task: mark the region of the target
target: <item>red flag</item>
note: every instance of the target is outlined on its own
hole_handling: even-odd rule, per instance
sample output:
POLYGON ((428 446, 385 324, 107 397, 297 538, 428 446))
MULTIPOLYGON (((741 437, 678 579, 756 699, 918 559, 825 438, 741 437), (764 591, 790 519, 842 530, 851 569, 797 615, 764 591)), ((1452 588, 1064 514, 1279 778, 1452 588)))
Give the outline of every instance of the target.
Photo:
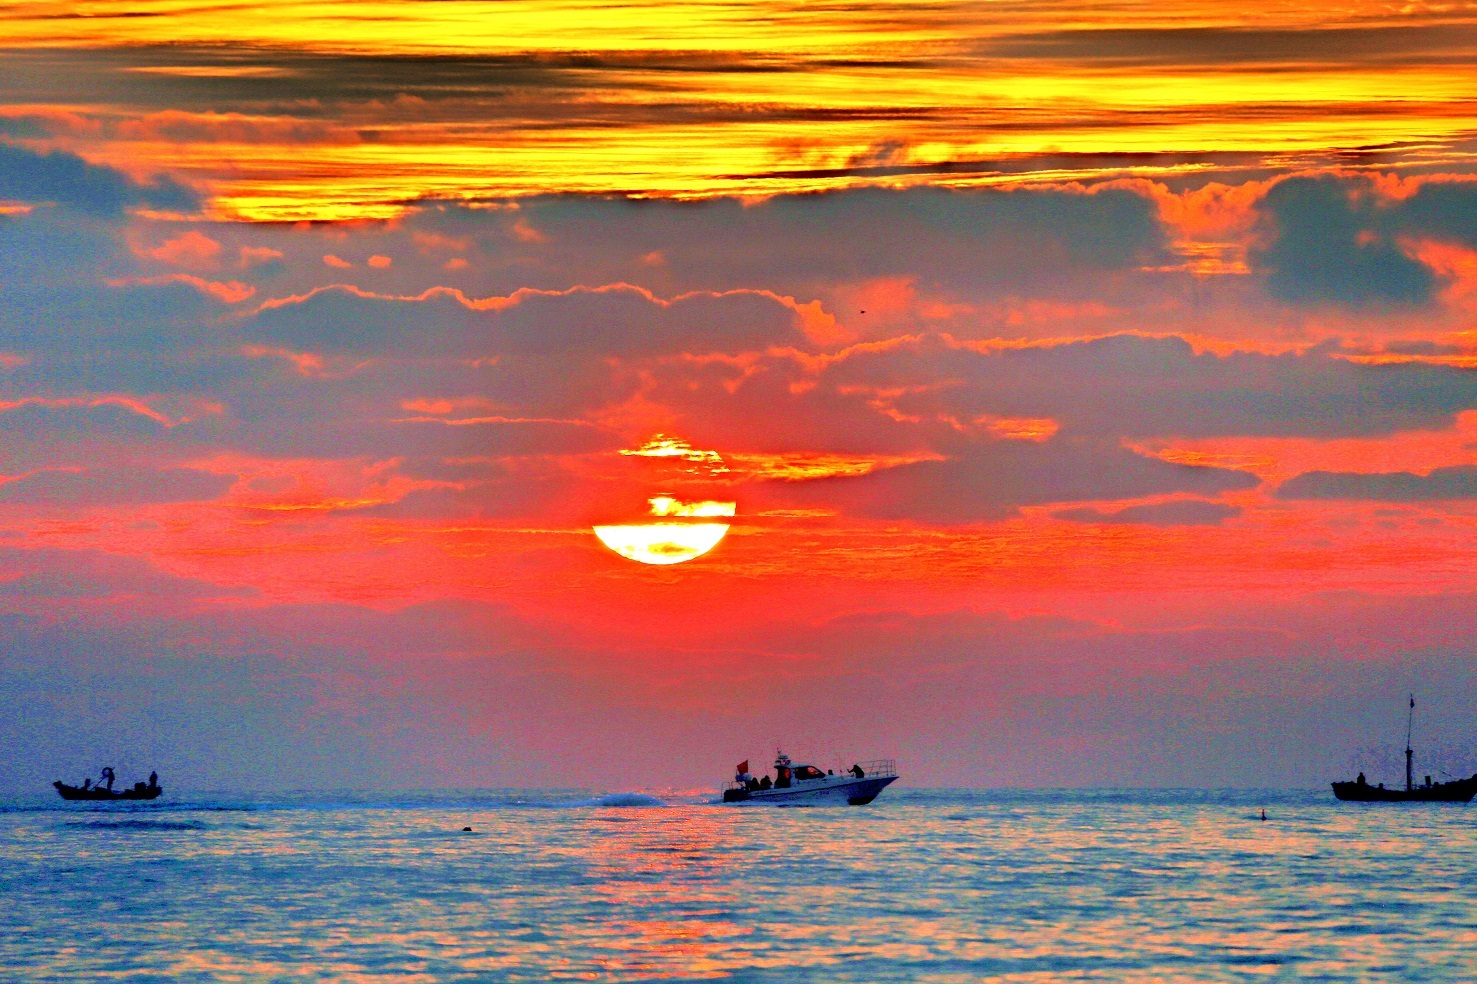
POLYGON ((749 760, 745 760, 738 765, 736 771, 740 774, 748 773, 749 760))

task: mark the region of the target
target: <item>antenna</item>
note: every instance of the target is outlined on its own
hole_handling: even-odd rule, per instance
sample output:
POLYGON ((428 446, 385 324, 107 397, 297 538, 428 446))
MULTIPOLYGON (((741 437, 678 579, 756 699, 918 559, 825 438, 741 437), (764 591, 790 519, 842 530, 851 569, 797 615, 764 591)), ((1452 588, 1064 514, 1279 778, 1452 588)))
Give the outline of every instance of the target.
POLYGON ((1406 761, 1406 791, 1410 792, 1413 787, 1412 774, 1412 763, 1413 751, 1411 747, 1411 736, 1415 703, 1412 692, 1409 701, 1407 736, 1407 743, 1405 751, 1406 761))

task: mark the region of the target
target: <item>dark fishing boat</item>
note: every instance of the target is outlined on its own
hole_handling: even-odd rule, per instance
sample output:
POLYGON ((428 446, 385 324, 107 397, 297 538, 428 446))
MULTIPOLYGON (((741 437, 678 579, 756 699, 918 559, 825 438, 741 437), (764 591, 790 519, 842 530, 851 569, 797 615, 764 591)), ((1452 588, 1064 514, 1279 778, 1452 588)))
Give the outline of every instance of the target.
POLYGON ((1331 784, 1337 800, 1363 802, 1470 802, 1477 793, 1477 775, 1464 779, 1453 779, 1446 782, 1433 782, 1429 775, 1424 777, 1424 786, 1413 783, 1413 750, 1411 746, 1411 732, 1415 702, 1412 694, 1410 698, 1407 728, 1405 789, 1386 789, 1383 783, 1370 785, 1361 771, 1354 781, 1335 782, 1331 784))
POLYGON ((63 799, 70 801, 124 801, 153 800, 162 794, 163 788, 158 784, 157 774, 151 772, 148 783, 141 781, 135 783, 133 787, 114 791, 113 786, 115 778, 112 768, 104 768, 101 773, 99 785, 94 785, 86 778, 81 786, 72 786, 57 780, 52 783, 63 799))

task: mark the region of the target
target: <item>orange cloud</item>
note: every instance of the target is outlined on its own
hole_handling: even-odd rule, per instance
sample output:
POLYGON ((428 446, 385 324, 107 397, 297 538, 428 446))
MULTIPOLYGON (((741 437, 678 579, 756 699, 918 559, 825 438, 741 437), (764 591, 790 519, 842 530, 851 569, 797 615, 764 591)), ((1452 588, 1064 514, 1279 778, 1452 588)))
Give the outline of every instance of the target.
POLYGON ((119 287, 137 285, 161 286, 173 283, 185 284, 225 304, 233 304, 243 302, 256 294, 255 286, 236 281, 210 281, 194 275, 180 273, 159 276, 110 279, 105 281, 109 286, 119 287))
POLYGON ((192 269, 211 269, 217 265, 217 258, 221 251, 220 243, 195 230, 189 230, 177 238, 169 240, 154 248, 145 250, 143 255, 158 261, 192 269))

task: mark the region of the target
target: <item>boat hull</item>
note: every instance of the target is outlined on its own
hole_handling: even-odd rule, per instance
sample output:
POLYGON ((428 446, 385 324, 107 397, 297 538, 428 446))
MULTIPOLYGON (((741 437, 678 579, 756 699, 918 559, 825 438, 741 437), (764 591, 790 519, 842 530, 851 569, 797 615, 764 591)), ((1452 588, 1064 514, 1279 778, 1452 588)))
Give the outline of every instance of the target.
POLYGON ((112 792, 106 788, 90 787, 86 788, 71 786, 56 780, 53 784, 63 799, 69 801, 136 801, 153 800, 162 794, 163 786, 149 786, 128 788, 112 792))
POLYGON ((729 789, 724 791, 723 802, 730 803, 793 807, 798 806, 835 806, 848 805, 859 806, 871 803, 885 787, 898 779, 896 775, 860 778, 829 777, 825 780, 798 783, 793 787, 758 790, 729 789))
POLYGON ((1477 793, 1477 774, 1470 778, 1425 786, 1417 786, 1408 791, 1403 789, 1387 789, 1351 781, 1331 783, 1333 791, 1338 800, 1354 802, 1443 802, 1466 803, 1471 801, 1477 793))

